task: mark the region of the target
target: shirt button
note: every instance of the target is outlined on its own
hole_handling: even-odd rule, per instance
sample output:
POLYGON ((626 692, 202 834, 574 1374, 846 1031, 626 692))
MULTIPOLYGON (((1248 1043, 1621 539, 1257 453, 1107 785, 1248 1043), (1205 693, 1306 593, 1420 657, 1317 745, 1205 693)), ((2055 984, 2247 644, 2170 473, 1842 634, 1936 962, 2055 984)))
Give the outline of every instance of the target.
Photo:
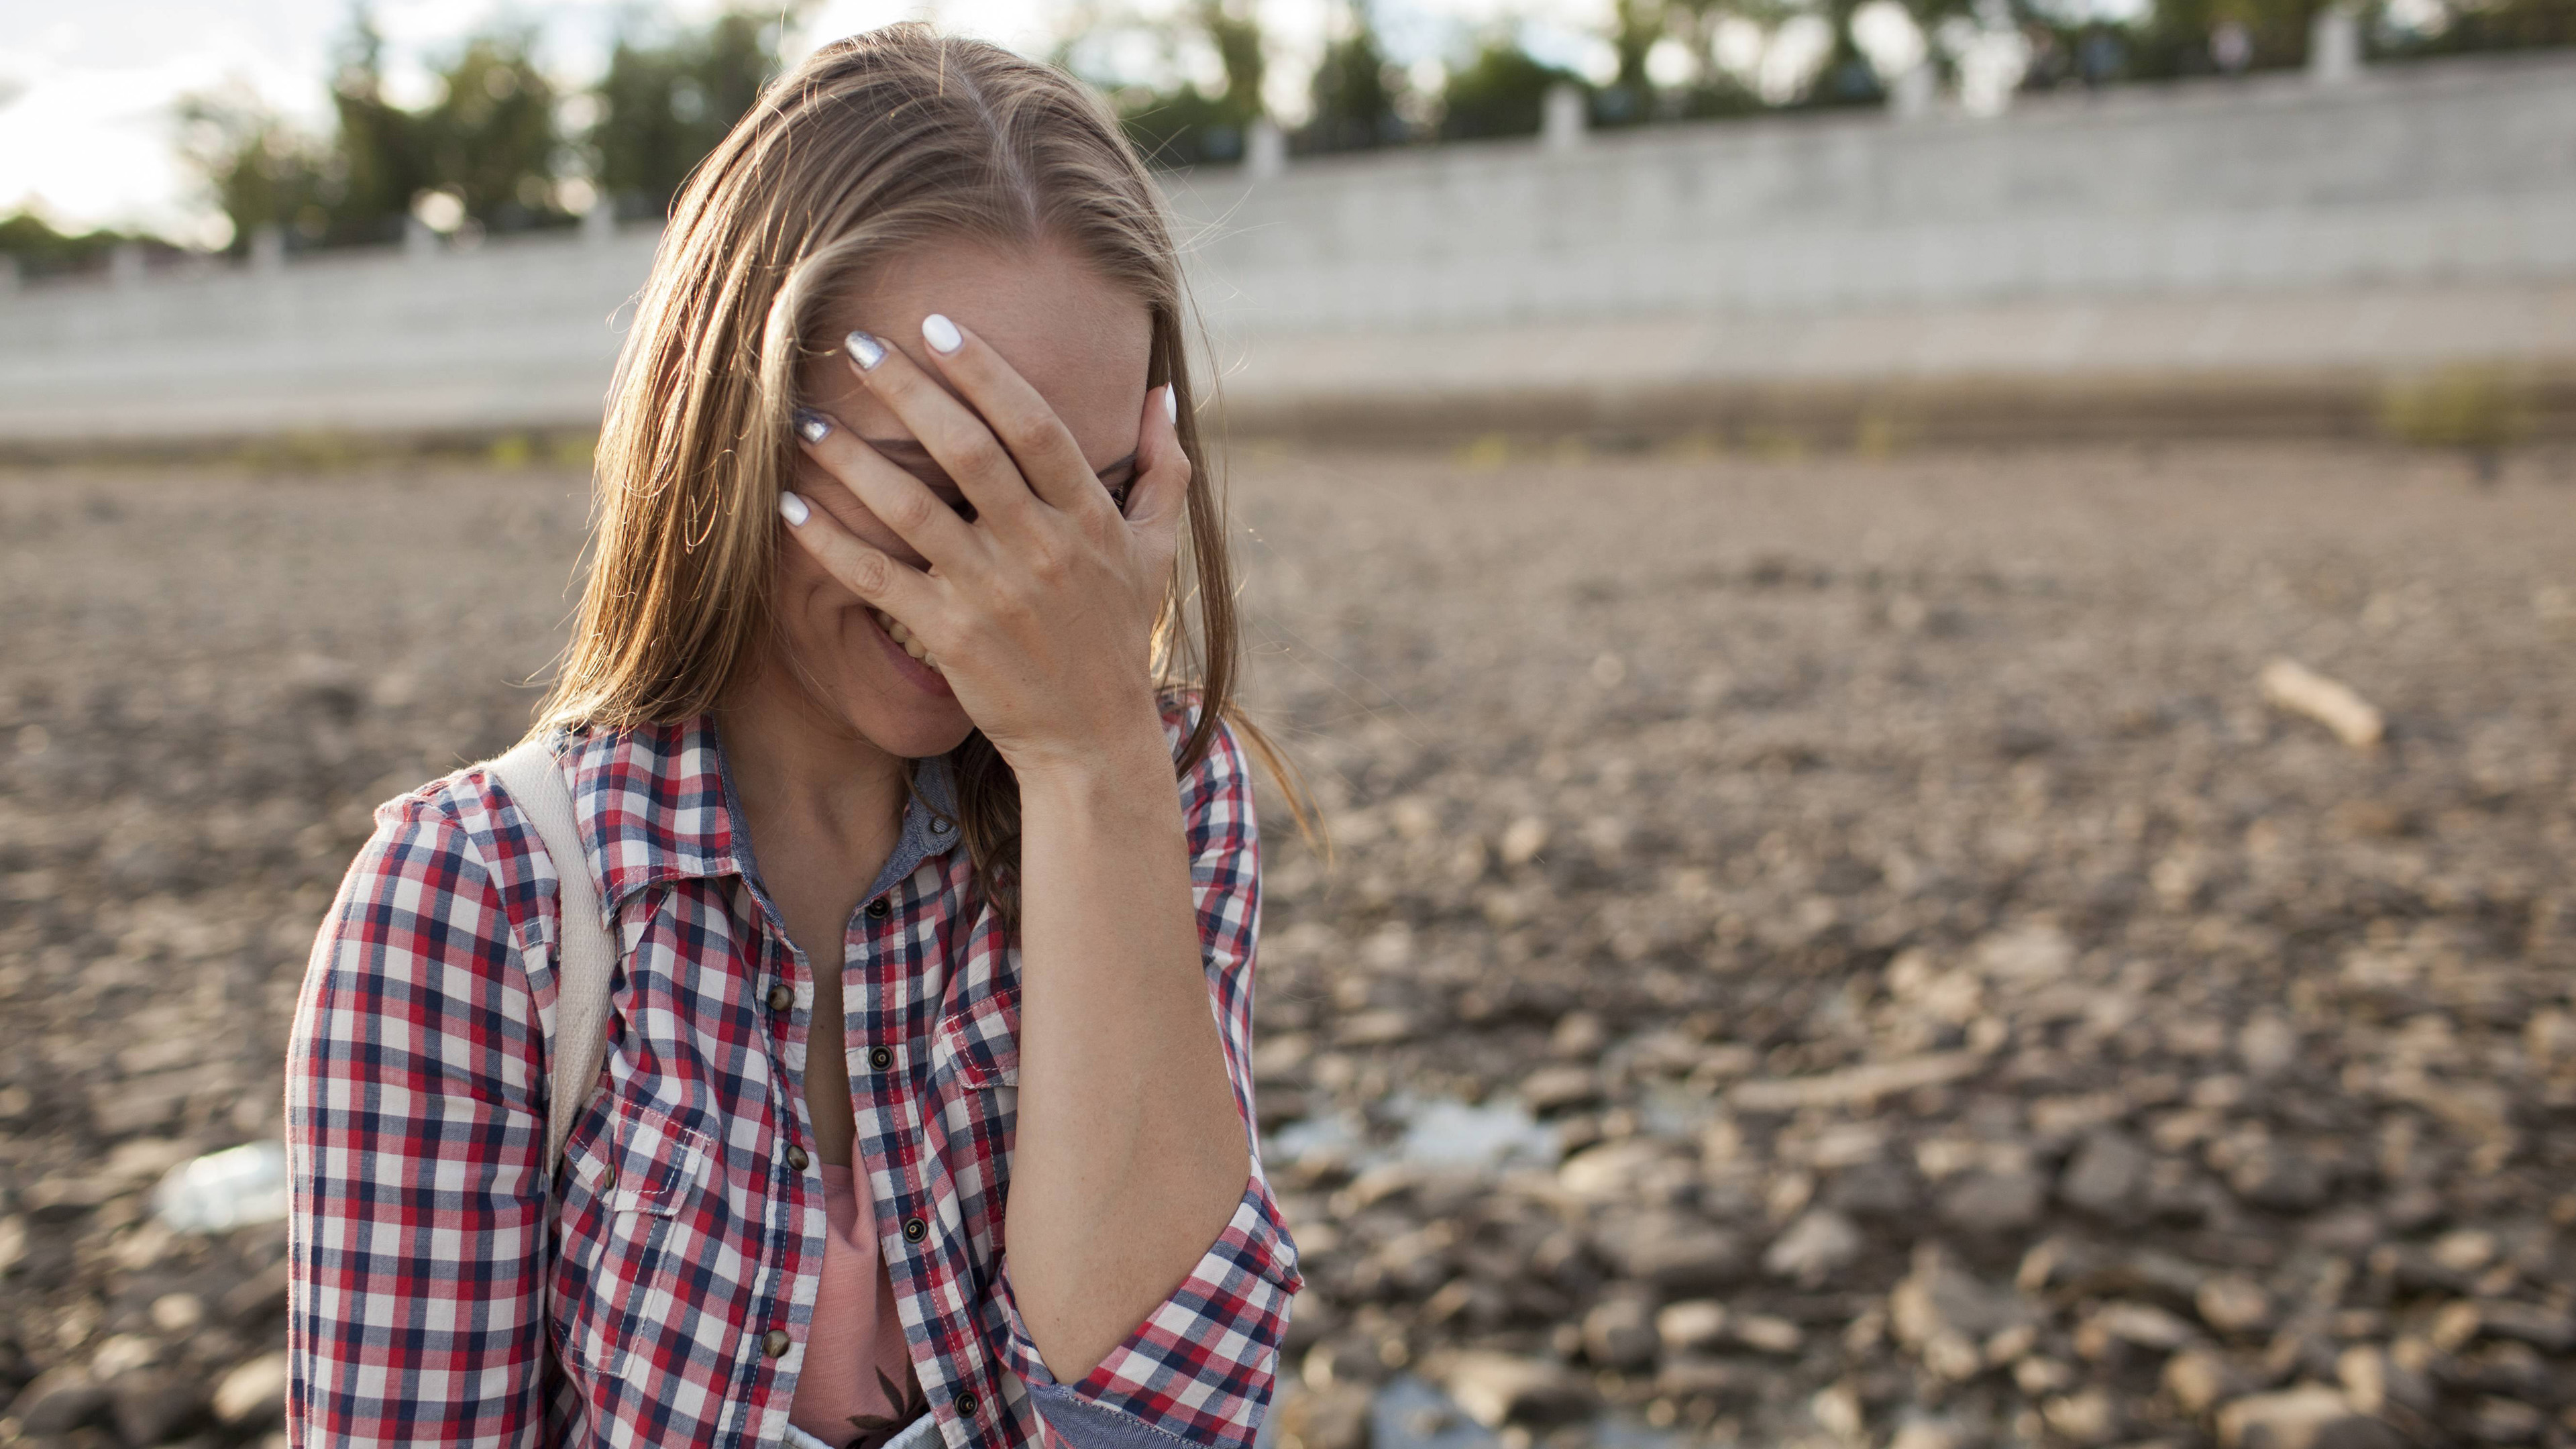
POLYGON ((790 1336, 782 1329, 771 1329, 764 1334, 761 1343, 762 1351, 767 1357, 776 1358, 783 1356, 790 1348, 790 1336))
POLYGON ((934 818, 931 823, 930 828, 934 834, 947 834, 952 827, 949 821, 939 818, 934 818))
POLYGON ((790 987, 782 982, 771 987, 767 994, 767 1004, 772 1011, 783 1013, 791 1008, 794 1002, 794 995, 790 987))
POLYGON ((884 920, 890 913, 890 904, 887 899, 881 897, 870 902, 866 908, 866 913, 871 919, 884 920))
POLYGON ((879 1071, 887 1070, 893 1064, 893 1053, 886 1047, 881 1045, 870 1049, 867 1059, 872 1068, 879 1071))
POLYGON ((808 1168, 810 1161, 808 1154, 800 1147, 791 1147, 787 1154, 787 1160, 792 1169, 801 1173, 808 1168))
POLYGON ((963 1419, 972 1419, 978 1411, 979 1401, 972 1392, 961 1392, 954 1398, 953 1405, 956 1414, 963 1419))
POLYGON ((926 1222, 917 1216, 905 1220, 902 1226, 903 1235, 908 1242, 918 1243, 923 1240, 927 1232, 926 1222))
POLYGON ((611 1165, 603 1169, 600 1180, 599 1192, 603 1194, 614 1191, 617 1183, 617 1172, 615 1166, 611 1165))

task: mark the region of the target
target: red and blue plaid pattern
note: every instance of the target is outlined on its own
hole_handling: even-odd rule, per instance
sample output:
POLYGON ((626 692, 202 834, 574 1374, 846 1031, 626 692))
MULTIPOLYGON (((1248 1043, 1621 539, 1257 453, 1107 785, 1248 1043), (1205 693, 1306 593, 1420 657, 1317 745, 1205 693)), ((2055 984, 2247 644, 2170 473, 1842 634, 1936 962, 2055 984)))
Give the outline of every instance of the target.
MULTIPOLYGON (((553 1222, 542 1184, 547 1050, 555 1008, 556 867, 496 778, 468 769, 385 805, 317 940, 287 1078, 293 1190, 290 1439, 309 1444, 765 1445, 780 1442, 802 1357, 827 1231, 819 1176, 789 1166, 789 1146, 813 1141, 803 1091, 813 983, 739 858, 714 728, 703 721, 568 740, 563 759, 604 906, 624 946, 608 1030, 607 1082, 571 1133, 553 1222)), ((1080 1384, 1050 1379, 1013 1305, 1001 1235, 1015 1121, 1020 956, 958 850, 936 850, 851 923, 842 1035, 881 1242, 915 1367, 949 1449, 1063 1442, 1089 1449, 1168 1441, 1248 1447, 1268 1401, 1298 1265, 1252 1139, 1250 983, 1259 901, 1252 793, 1239 745, 1223 733, 1182 783, 1207 979, 1255 1166, 1235 1216, 1186 1281, 1080 1384)), ((1164 721, 1176 749, 1191 713, 1174 703, 1164 721)))

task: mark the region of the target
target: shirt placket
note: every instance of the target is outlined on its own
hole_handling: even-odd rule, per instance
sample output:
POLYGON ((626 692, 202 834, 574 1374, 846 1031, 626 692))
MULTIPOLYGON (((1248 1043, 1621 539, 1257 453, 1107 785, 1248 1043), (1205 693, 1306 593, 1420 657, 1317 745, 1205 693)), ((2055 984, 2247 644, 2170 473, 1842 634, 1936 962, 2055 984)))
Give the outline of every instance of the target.
POLYGON ((759 1355, 753 1362, 750 1382, 767 1388, 746 1401, 764 1439, 774 1437, 785 1420, 819 1283, 828 1214, 809 1146, 815 1136, 804 1089, 804 1066, 812 1047, 813 986, 809 964, 786 936, 768 902, 741 876, 733 880, 735 917, 741 925, 753 970, 750 974, 779 1099, 772 1102, 773 1120, 783 1124, 766 1195, 765 1240, 775 1251, 762 1254, 761 1280, 751 1300, 768 1306, 763 1321, 745 1326, 759 1355))
POLYGON ((944 1212, 931 1185, 930 1050, 945 996, 946 974, 923 959, 928 910, 937 893, 922 886, 937 870, 924 867, 891 888, 863 914, 866 925, 852 944, 870 1001, 879 1005, 860 1027, 872 1035, 866 1065, 883 1068, 862 1073, 853 1063, 854 1107, 875 1168, 881 1250, 920 1286, 898 1308, 907 1323, 919 1319, 927 1328, 939 1381, 920 1385, 929 1402, 954 1414, 966 1427, 970 1443, 983 1437, 999 1407, 961 1267, 966 1227, 952 1201, 944 1212))

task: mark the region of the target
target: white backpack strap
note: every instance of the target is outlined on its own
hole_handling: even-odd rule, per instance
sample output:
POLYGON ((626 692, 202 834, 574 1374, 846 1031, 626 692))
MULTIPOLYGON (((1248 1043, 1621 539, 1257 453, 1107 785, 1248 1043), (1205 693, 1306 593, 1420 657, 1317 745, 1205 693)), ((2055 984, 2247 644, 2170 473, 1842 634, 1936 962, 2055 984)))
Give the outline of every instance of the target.
POLYGON ((605 1032, 613 970, 620 952, 602 918, 599 896, 578 831, 573 797, 556 758, 541 736, 525 741, 492 762, 494 771, 538 833, 559 877, 559 905, 556 938, 556 1025, 550 1063, 547 1123, 546 1180, 551 1185, 571 1129, 595 1092, 605 1053, 605 1032))

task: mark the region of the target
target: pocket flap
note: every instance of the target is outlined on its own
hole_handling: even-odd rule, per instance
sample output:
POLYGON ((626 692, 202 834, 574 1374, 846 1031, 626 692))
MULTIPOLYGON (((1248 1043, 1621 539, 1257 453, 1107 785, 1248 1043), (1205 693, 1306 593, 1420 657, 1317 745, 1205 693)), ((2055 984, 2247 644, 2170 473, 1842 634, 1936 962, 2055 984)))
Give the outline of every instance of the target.
POLYGON ((654 1105, 621 1101, 614 1105, 601 1150, 579 1163, 579 1178, 611 1211, 671 1215, 705 1180, 712 1162, 712 1145, 704 1134, 683 1125, 654 1105))

